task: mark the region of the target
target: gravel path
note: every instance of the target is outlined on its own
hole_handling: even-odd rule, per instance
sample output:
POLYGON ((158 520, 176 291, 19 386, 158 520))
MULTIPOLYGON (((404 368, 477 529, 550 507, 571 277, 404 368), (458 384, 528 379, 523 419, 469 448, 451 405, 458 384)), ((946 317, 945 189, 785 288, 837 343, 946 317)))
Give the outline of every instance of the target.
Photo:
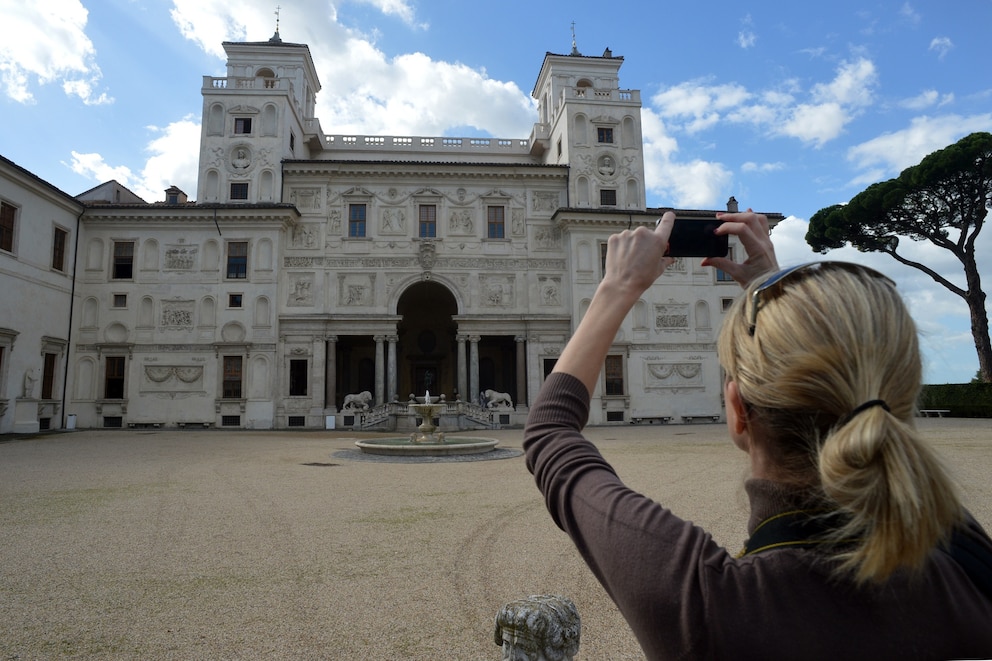
MULTIPOLYGON (((480 433, 500 440, 501 459, 425 462, 376 461, 354 456, 355 435, 346 432, 84 431, 0 442, 0 659, 100 658, 105 659, 229 659, 470 660, 499 659, 491 624, 501 605, 529 594, 558 593, 574 599, 583 621, 580 659, 642 659, 640 650, 619 614, 547 513, 519 454, 520 430, 480 433)), ((746 505, 741 485, 747 467, 743 455, 732 448, 721 425, 600 427, 587 430, 627 483, 711 531, 717 541, 736 551, 745 537, 746 505)), ((971 510, 992 530, 992 426, 988 421, 926 419, 919 421, 960 478, 971 510)))

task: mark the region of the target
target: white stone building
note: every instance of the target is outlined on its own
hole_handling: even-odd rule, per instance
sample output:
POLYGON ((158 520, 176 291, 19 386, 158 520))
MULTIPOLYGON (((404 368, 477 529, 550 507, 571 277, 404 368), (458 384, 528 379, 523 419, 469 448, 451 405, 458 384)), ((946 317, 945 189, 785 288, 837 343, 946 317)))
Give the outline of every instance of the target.
MULTIPOLYGON (((320 85, 307 45, 284 43, 276 36, 265 42, 223 44, 229 58, 226 78, 205 77, 197 202, 188 202, 178 189, 167 190, 165 203, 147 204, 131 199, 111 182, 74 200, 62 194, 59 225, 74 233, 79 214, 78 267, 46 274, 45 281, 74 316, 33 351, 58 355, 69 383, 48 424, 59 428, 70 413, 79 427, 204 425, 251 428, 321 428, 335 415, 338 425, 391 427, 411 393, 444 394, 451 424, 522 424, 532 398, 584 313, 601 276, 606 242, 611 234, 637 224, 652 225, 665 209, 646 209, 639 91, 619 88, 620 56, 545 55, 533 92, 539 113, 530 136, 512 139, 325 135, 313 111, 320 85), (344 410, 345 396, 369 392, 369 410, 344 410), (507 394, 513 405, 486 410, 486 391, 507 394)), ((624 423, 652 417, 679 422, 722 417, 722 380, 714 344, 724 310, 740 289, 694 259, 680 259, 635 307, 614 342, 594 402, 590 423, 624 423)), ((35 359, 10 363, 11 349, 5 349, 0 397, 11 398, 11 385, 35 359)), ((0 321, 0 345, 9 346, 25 331, 0 321)), ((680 217, 712 217, 715 211, 675 210, 680 217)), ((21 281, 22 301, 38 283, 21 281)), ((66 322, 36 319, 31 328, 66 322)), ((11 430, 9 405, 0 431, 11 430)))

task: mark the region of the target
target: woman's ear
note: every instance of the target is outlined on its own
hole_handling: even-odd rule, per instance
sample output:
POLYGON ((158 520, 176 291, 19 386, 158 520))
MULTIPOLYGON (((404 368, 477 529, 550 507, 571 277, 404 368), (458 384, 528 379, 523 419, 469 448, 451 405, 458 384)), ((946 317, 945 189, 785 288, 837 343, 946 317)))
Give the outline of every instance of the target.
POLYGON ((729 379, 725 385, 725 396, 728 430, 733 441, 737 447, 746 452, 750 452, 751 441, 748 416, 749 412, 735 381, 729 379))

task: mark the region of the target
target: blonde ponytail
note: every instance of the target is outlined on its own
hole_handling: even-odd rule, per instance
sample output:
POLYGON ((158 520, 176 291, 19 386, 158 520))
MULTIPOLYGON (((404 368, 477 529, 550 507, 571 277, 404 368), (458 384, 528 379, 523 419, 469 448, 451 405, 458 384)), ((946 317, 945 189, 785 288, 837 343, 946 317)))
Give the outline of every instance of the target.
POLYGON ((819 454, 819 473, 824 495, 851 517, 834 537, 850 550, 841 553, 841 570, 852 572, 859 582, 882 581, 899 568, 920 569, 935 546, 946 538, 952 525, 960 520, 962 511, 954 485, 940 460, 914 429, 879 407, 862 412, 827 437, 819 454))
POLYGON ((859 582, 883 581, 899 568, 919 568, 963 514, 956 488, 938 458, 914 427, 914 416, 923 374, 915 325, 891 281, 872 271, 844 263, 826 262, 797 271, 754 296, 755 285, 734 303, 722 328, 718 347, 721 363, 749 408, 752 433, 760 433, 775 462, 798 484, 817 487, 827 506, 843 514, 846 524, 835 534, 841 570, 851 572, 859 582))

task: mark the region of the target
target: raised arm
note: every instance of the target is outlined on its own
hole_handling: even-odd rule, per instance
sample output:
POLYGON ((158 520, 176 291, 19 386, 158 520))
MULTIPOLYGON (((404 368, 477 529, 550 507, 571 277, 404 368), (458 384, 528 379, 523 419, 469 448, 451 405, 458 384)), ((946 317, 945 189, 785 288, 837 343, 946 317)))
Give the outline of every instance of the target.
POLYGON ((612 235, 608 240, 605 273, 581 322, 557 362, 554 371, 568 373, 582 381, 589 392, 593 392, 608 351, 624 318, 644 291, 663 273, 673 260, 664 256, 675 218, 674 212, 666 212, 654 230, 642 227, 612 235))

